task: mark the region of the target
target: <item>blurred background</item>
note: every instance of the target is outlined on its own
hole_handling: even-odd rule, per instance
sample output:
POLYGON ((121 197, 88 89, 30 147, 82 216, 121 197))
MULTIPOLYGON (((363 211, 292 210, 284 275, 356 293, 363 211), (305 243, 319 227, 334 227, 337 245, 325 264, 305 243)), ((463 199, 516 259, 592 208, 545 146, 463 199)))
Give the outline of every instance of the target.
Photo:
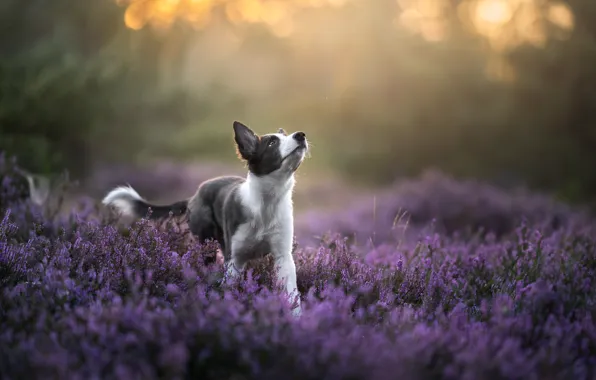
POLYGON ((3 0, 0 5, 0 149, 16 156, 23 167, 35 173, 51 175, 66 169, 97 195, 113 184, 129 182, 150 197, 172 199, 193 190, 198 181, 212 175, 244 173, 232 145, 232 121, 240 120, 262 134, 282 127, 289 131, 304 130, 313 143, 312 156, 302 167, 299 179, 305 188, 331 182, 327 196, 303 197, 342 203, 338 188, 354 190, 385 186, 400 178, 415 176, 431 168, 462 178, 475 178, 506 186, 522 185, 552 193, 564 201, 593 203, 596 197, 596 3, 592 0, 92 0, 3 0))

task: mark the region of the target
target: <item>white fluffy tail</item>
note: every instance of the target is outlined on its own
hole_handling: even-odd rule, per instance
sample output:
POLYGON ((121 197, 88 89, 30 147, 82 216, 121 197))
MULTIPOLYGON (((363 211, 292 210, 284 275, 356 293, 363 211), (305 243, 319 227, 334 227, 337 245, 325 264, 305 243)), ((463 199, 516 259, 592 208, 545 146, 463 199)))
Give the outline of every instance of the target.
POLYGON ((103 200, 102 203, 107 206, 113 206, 121 215, 126 217, 141 218, 148 217, 151 219, 159 219, 171 216, 181 216, 187 212, 188 200, 183 200, 167 205, 154 205, 147 202, 130 186, 120 186, 109 192, 103 200))
POLYGON ((129 217, 138 217, 135 205, 139 203, 139 202, 146 203, 144 199, 130 186, 121 186, 114 189, 107 194, 103 200, 102 203, 107 206, 113 206, 121 215, 129 217))

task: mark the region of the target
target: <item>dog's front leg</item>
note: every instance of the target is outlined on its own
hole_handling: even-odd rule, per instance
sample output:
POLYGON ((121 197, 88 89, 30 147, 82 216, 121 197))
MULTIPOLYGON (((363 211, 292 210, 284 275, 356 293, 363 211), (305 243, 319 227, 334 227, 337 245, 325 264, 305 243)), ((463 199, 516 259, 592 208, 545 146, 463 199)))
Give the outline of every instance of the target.
POLYGON ((231 249, 228 253, 224 253, 225 282, 229 283, 233 282, 236 278, 240 277, 244 269, 246 262, 242 260, 238 253, 231 249))
POLYGON ((224 263, 226 274, 227 279, 231 280, 236 278, 240 276, 243 268, 239 266, 239 264, 234 262, 232 259, 224 263))
POLYGON ((279 284, 283 286, 293 302, 295 298, 297 306, 291 312, 296 316, 301 315, 300 295, 297 286, 296 266, 292 254, 292 234, 289 239, 287 236, 273 245, 273 251, 278 279, 279 284))
POLYGON ((239 245, 241 244, 237 239, 233 239, 231 243, 224 245, 224 251, 222 252, 224 257, 225 281, 226 283, 230 283, 237 278, 241 276, 243 270, 246 264, 245 260, 242 260, 242 256, 239 253, 239 245))

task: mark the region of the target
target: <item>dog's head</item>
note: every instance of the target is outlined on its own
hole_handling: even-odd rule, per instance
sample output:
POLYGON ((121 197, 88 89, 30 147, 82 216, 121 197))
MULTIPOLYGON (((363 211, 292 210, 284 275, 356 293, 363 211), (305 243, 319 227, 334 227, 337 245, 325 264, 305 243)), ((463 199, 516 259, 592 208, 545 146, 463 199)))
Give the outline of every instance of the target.
POLYGON ((278 175, 290 175, 296 171, 302 162, 308 149, 308 144, 304 132, 295 132, 289 135, 282 129, 275 133, 259 136, 253 132, 250 128, 239 122, 235 121, 233 125, 235 141, 237 146, 237 150, 239 157, 247 162, 249 171, 256 176, 278 175))

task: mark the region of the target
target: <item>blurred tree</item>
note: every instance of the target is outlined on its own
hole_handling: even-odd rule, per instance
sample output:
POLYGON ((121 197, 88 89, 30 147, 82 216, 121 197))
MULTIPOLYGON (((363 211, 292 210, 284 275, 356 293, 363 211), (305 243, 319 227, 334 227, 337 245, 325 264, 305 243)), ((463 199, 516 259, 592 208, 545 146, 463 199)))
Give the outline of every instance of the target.
POLYGON ((387 53, 390 67, 378 67, 378 72, 385 73, 384 82, 373 89, 353 87, 347 90, 333 119, 341 129, 349 132, 338 136, 335 129, 329 129, 328 139, 344 139, 343 144, 336 144, 338 153, 331 162, 353 178, 378 183, 387 183, 402 175, 415 175, 429 167, 435 167, 459 176, 498 180, 513 185, 522 182, 536 188, 551 190, 568 201, 596 200, 596 93, 596 28, 592 21, 596 15, 596 3, 588 0, 571 0, 567 2, 572 12, 573 31, 563 27, 567 21, 554 19, 548 15, 549 5, 560 5, 555 1, 544 1, 539 9, 546 14, 536 16, 545 27, 544 38, 529 35, 528 41, 509 45, 505 43, 495 52, 488 48, 486 39, 464 27, 461 17, 456 17, 463 0, 452 0, 440 16, 449 23, 450 37, 429 43, 423 41, 424 35, 400 41, 401 55, 387 53), (496 80, 487 73, 487 65, 495 62, 513 72, 513 80, 496 80), (409 62, 409 51, 414 58, 409 62))
POLYGON ((160 42, 150 30, 138 33, 126 28, 123 22, 123 9, 110 0, 87 2, 71 0, 32 0, 25 2, 18 0, 5 0, 0 6, 0 149, 18 157, 21 165, 34 172, 45 173, 69 169, 74 176, 82 175, 94 159, 129 159, 135 152, 133 147, 140 137, 140 130, 147 119, 157 120, 180 114, 177 104, 189 108, 180 93, 174 98, 165 96, 159 87, 158 58, 160 42))
MULTIPOLYGON (((515 148, 519 157, 510 166, 516 165, 523 175, 528 178, 531 185, 542 188, 555 189, 561 197, 571 201, 584 200, 596 201, 596 124, 596 52, 596 28, 593 21, 596 16, 596 3, 584 0, 568 0, 568 4, 573 12, 575 27, 570 36, 563 40, 555 38, 550 38, 542 49, 527 45, 521 46, 511 51, 507 57, 515 71, 518 79, 513 86, 512 91, 516 106, 513 112, 517 115, 512 126, 521 132, 515 148)), ((549 35, 555 36, 564 32, 555 23, 548 23, 549 35)))

